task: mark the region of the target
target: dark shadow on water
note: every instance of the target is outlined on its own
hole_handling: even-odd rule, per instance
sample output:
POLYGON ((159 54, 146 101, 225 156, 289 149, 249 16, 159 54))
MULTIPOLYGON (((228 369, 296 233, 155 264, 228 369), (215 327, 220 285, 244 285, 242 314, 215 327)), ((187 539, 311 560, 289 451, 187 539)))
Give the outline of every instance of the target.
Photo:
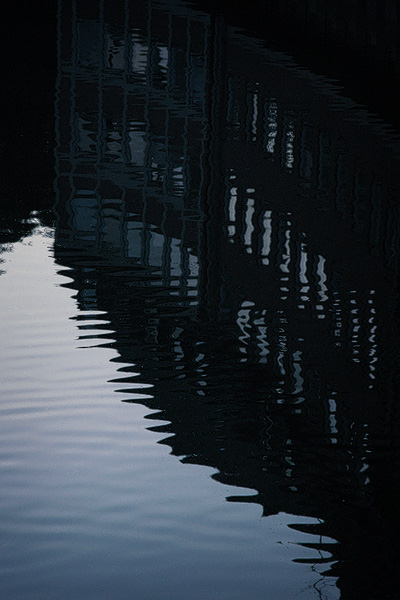
MULTIPOLYGON (((229 497, 230 502, 259 502, 265 515, 283 512, 314 517, 322 524, 298 528, 335 539, 337 544, 311 544, 331 566, 343 599, 398 597, 399 470, 398 393, 398 138, 340 94, 332 83, 296 65, 292 60, 230 30, 223 17, 192 10, 181 3, 158 3, 135 12, 80 14, 79 9, 59 15, 64 33, 60 47, 57 104, 57 261, 68 267, 81 311, 104 310, 110 323, 104 330, 104 345, 117 349, 122 365, 117 383, 131 384, 132 395, 144 384, 152 385, 143 401, 164 423, 155 429, 166 434, 165 442, 183 462, 212 466, 222 483, 256 490, 254 495, 229 497)), ((134 402, 125 386, 121 391, 125 402, 134 402)))
POLYGON ((261 2, 250 0, 244 3, 240 0, 191 0, 190 5, 205 8, 224 17, 228 23, 249 35, 263 39, 266 47, 276 49, 294 57, 298 64, 334 80, 340 87, 343 94, 353 99, 360 105, 368 105, 371 110, 379 113, 383 120, 395 124, 398 131, 400 124, 398 108, 400 93, 400 24, 397 0, 378 1, 336 0, 332 2, 324 0, 284 0, 280 2, 261 2))
POLYGON ((30 218, 31 211, 43 211, 42 220, 47 223, 54 221, 50 213, 54 200, 54 86, 57 68, 56 53, 56 4, 45 0, 38 5, 32 4, 10 3, 6 18, 2 19, 0 27, 2 55, 2 67, 1 71, 2 97, 0 116, 0 240, 2 244, 16 241, 29 233, 34 225, 30 218))

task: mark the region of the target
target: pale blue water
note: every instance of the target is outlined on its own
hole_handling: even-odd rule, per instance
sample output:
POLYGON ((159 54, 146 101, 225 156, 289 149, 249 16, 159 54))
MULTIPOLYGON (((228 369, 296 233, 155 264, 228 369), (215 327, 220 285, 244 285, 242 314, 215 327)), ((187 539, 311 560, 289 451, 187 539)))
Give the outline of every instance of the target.
MULTIPOLYGON (((320 552, 299 546, 303 542, 321 542, 320 537, 290 530, 290 524, 317 523, 317 519, 282 513, 262 519, 260 506, 226 503, 225 496, 240 493, 251 495, 251 490, 233 488, 213 481, 211 468, 182 464, 167 446, 156 443, 166 436, 149 431, 151 413, 140 401, 152 388, 138 387, 135 405, 122 403, 110 381, 118 376, 117 351, 97 347, 96 326, 107 322, 101 313, 83 312, 85 323, 93 324, 90 341, 82 339, 76 302, 53 261, 53 230, 37 226, 31 236, 9 247, 2 265, 4 272, 1 282, 2 338, 8 342, 1 345, 2 388, 1 411, 2 434, 1 457, 1 530, 2 598, 14 599, 87 598, 99 599, 254 598, 318 597, 317 589, 322 590, 325 598, 338 598, 334 577, 320 575, 321 568, 293 563, 296 558, 320 559, 320 552)), ((335 543, 326 537, 324 543, 335 543)))

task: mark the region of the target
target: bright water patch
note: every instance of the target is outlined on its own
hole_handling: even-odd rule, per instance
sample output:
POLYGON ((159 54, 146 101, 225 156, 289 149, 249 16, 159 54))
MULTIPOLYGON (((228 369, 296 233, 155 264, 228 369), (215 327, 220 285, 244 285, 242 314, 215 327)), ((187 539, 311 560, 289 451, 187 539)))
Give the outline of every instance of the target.
MULTIPOLYGON (((338 598, 334 577, 323 575, 331 553, 323 552, 327 563, 318 566, 322 552, 301 546, 303 542, 320 543, 319 536, 300 532, 287 526, 318 524, 318 519, 281 514, 261 519, 259 506, 226 503, 225 496, 239 493, 251 495, 251 491, 219 484, 212 479, 213 469, 178 462, 165 445, 156 444, 165 435, 147 430, 153 422, 140 392, 134 405, 122 403, 114 392, 115 384, 107 383, 118 375, 115 349, 97 348, 95 336, 88 348, 79 338, 76 303, 54 263, 52 230, 37 228, 29 238, 15 244, 4 257, 1 287, 2 334, 7 343, 1 346, 2 393, 1 406, 2 437, 1 460, 1 534, 2 596, 10 600, 41 599, 140 599, 212 598, 219 599, 312 597, 338 598), (315 568, 292 561, 298 559, 315 562, 315 568)), ((79 314, 99 327, 107 323, 107 314, 88 311, 79 314)))

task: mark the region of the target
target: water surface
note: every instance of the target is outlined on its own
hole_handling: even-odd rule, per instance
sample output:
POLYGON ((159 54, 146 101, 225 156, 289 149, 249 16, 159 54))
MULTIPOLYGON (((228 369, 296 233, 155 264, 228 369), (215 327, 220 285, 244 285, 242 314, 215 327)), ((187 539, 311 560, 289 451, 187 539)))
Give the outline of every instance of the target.
POLYGON ((377 117, 342 95, 339 85, 296 65, 292 59, 229 27, 221 16, 203 13, 179 2, 93 4, 58 3, 58 70, 55 105, 55 201, 53 215, 39 211, 4 216, 0 289, 3 318, 2 373, 2 596, 11 599, 177 599, 398 598, 399 465, 398 392, 398 136, 377 117))

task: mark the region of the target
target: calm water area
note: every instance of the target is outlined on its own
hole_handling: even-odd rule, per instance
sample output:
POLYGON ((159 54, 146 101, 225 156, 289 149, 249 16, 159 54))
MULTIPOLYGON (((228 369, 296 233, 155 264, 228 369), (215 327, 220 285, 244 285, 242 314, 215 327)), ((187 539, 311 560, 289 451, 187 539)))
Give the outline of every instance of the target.
POLYGON ((225 17, 177 0, 126 2, 59 0, 57 12, 57 72, 51 91, 50 134, 41 146, 24 155, 15 168, 15 182, 1 187, 0 270, 1 343, 0 548, 0 598, 6 600, 375 600, 400 598, 400 446, 399 369, 400 137, 394 125, 348 95, 339 81, 328 78, 229 23, 225 17))

